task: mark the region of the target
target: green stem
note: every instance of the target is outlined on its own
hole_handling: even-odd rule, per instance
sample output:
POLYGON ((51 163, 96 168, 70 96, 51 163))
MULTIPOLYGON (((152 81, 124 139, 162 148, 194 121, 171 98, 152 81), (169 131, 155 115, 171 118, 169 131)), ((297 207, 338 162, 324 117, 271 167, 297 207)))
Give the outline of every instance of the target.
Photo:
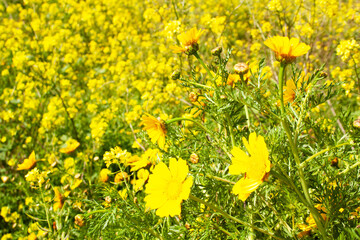
POLYGON ((181 79, 180 80, 182 81, 188 84, 189 84, 203 88, 209 89, 211 90, 214 89, 210 86, 204 85, 202 84, 189 81, 185 81, 181 79))
POLYGON ((204 68, 212 79, 213 79, 213 76, 210 70, 209 69, 198 54, 196 51, 193 55, 197 58, 200 63, 204 68))
POLYGON ((272 238, 282 240, 283 238, 277 236, 273 233, 257 227, 250 224, 232 216, 227 213, 211 203, 205 201, 194 196, 190 194, 189 197, 190 199, 200 203, 219 213, 223 216, 227 218, 243 225, 247 227, 251 228, 260 232, 267 235, 271 236, 272 238))
POLYGON ((300 164, 300 168, 304 168, 307 164, 309 162, 313 159, 322 154, 328 151, 342 146, 351 145, 351 143, 343 143, 338 145, 337 145, 333 147, 329 147, 311 156, 304 161, 300 164))
POLYGON ((206 174, 206 177, 212 178, 216 180, 221 181, 227 183, 234 184, 236 183, 229 180, 225 179, 215 176, 208 174, 206 174))
POLYGON ((235 140, 233 132, 233 128, 231 122, 231 120, 229 114, 226 113, 225 116, 228 126, 228 128, 230 136, 232 147, 235 147, 235 140))
POLYGON ((309 209, 315 221, 320 232, 324 239, 327 239, 326 231, 323 225, 323 219, 320 214, 314 206, 310 196, 308 187, 305 178, 301 164, 299 156, 298 149, 294 143, 291 131, 287 121, 285 117, 285 111, 283 99, 284 74, 286 66, 286 63, 282 62, 280 66, 279 73, 279 93, 281 108, 281 122, 284 129, 286 133, 296 164, 298 168, 299 175, 302 188, 309 209))
POLYGON ((294 237, 294 235, 291 228, 282 218, 278 213, 277 211, 270 202, 267 201, 263 195, 259 192, 255 193, 260 197, 263 202, 271 209, 276 216, 277 218, 285 228, 289 235, 292 235, 290 236, 294 237))
MULTIPOLYGON (((248 107, 245 103, 244 105, 245 115, 246 115, 248 128, 250 129, 251 125, 250 127, 250 119, 249 114, 248 107)), ((244 80, 243 74, 239 74, 241 81, 243 84, 246 84, 244 80)), ((248 88, 247 89, 248 91, 248 88)))
POLYGON ((284 78, 284 74, 287 64, 282 62, 280 66, 278 78, 279 83, 279 93, 281 108, 281 114, 284 115, 285 111, 284 107, 283 92, 284 78))
POLYGON ((40 191, 42 200, 42 204, 45 210, 46 216, 46 220, 48 224, 49 230, 52 231, 52 230, 49 217, 49 212, 47 207, 45 203, 45 200, 42 187, 41 186, 40 184, 40 189, 41 189, 40 191))
POLYGON ((356 163, 349 167, 348 167, 343 171, 339 173, 339 175, 342 174, 344 174, 355 168, 360 165, 360 161, 356 163))

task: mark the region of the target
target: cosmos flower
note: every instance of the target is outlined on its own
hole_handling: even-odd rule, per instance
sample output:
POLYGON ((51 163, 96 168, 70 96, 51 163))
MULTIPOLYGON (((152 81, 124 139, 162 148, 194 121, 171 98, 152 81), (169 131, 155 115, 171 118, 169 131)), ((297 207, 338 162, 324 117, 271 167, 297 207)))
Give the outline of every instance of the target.
POLYGON ((266 40, 264 43, 267 46, 273 51, 275 52, 276 59, 281 62, 290 63, 296 59, 296 57, 306 54, 310 49, 310 48, 311 47, 304 43, 300 43, 298 38, 292 38, 276 36, 266 40))
POLYGON ((188 31, 178 35, 178 39, 181 45, 182 46, 172 46, 171 49, 172 47, 174 53, 185 53, 189 55, 193 54, 199 49, 198 42, 199 38, 203 32, 203 30, 197 30, 196 26, 188 31))
POLYGON ((32 152, 29 157, 30 158, 25 159, 22 164, 19 164, 17 170, 28 170, 34 166, 36 162, 35 153, 33 150, 32 152))
POLYGON ((157 142, 157 143, 160 148, 164 148, 165 142, 165 136, 167 131, 166 127, 165 122, 150 115, 146 116, 143 116, 142 119, 141 125, 144 125, 143 130, 146 130, 150 138, 153 143, 157 142))
POLYGON ((152 173, 149 177, 149 180, 146 186, 145 193, 148 194, 144 199, 146 203, 146 208, 153 209, 157 209, 156 214, 161 217, 170 216, 180 215, 181 211, 181 202, 189 197, 191 187, 193 183, 193 179, 192 176, 187 177, 189 170, 189 168, 185 160, 179 159, 178 162, 175 158, 171 158, 169 164, 169 168, 162 162, 156 165, 152 173))
POLYGON ((250 194, 257 189, 258 186, 262 183, 264 178, 270 170, 270 166, 269 155, 267 147, 263 137, 261 136, 257 136, 255 132, 252 132, 249 137, 249 142, 244 137, 243 142, 247 150, 248 154, 247 154, 238 147, 234 147, 231 152, 233 156, 232 160, 232 164, 229 168, 229 174, 235 175, 244 174, 244 177, 239 180, 233 187, 233 193, 239 196, 242 201, 245 201, 250 194))

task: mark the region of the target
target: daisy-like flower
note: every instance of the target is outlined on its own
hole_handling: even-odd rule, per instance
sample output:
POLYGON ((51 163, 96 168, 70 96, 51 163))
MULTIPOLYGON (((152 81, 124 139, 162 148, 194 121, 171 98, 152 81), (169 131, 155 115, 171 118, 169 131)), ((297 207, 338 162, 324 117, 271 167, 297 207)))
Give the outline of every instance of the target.
POLYGON ((66 141, 66 147, 61 148, 59 151, 62 153, 70 153, 77 149, 79 147, 80 143, 77 141, 73 139, 68 139, 70 140, 66 141))
POLYGON ((264 43, 267 46, 273 51, 275 52, 276 59, 281 62, 290 63, 296 59, 296 57, 298 57, 305 54, 310 50, 310 46, 304 43, 300 43, 298 38, 290 38, 286 37, 275 36, 266 40, 264 43))
POLYGON ((242 173, 244 174, 244 177, 239 180, 233 187, 233 193, 239 196, 242 201, 245 201, 252 192, 256 190, 266 176, 270 169, 269 153, 265 142, 263 136, 257 136, 256 133, 251 133, 249 137, 249 142, 243 137, 243 142, 247 150, 248 154, 247 154, 238 147, 234 147, 231 152, 233 156, 232 160, 232 164, 229 168, 229 173, 233 175, 238 175, 242 173))
POLYGON ((55 194, 53 207, 54 211, 57 211, 57 209, 61 209, 63 205, 63 197, 60 192, 58 188, 59 187, 54 187, 53 190, 54 190, 54 194, 55 194))
POLYGON ((144 199, 146 203, 146 208, 153 209, 157 209, 156 214, 161 217, 170 216, 180 215, 181 211, 181 202, 189 197, 191 187, 193 183, 193 179, 192 176, 187 177, 189 170, 188 166, 185 160, 179 159, 178 161, 171 157, 169 164, 169 168, 162 162, 155 166, 153 173, 149 176, 149 180, 146 186, 145 193, 148 194, 144 199))
POLYGON ((199 48, 198 42, 199 38, 203 32, 203 30, 197 30, 196 26, 188 31, 178 35, 178 39, 181 45, 182 46, 172 46, 171 49, 172 47, 174 53, 184 53, 190 55, 194 54, 199 48))
POLYGON ((36 162, 35 153, 33 150, 32 152, 29 157, 30 158, 25 159, 22 164, 19 164, 17 170, 28 170, 34 166, 36 162))
POLYGON ((141 125, 144 125, 143 130, 146 130, 150 138, 153 143, 157 142, 157 143, 160 148, 164 148, 165 142, 165 136, 167 131, 166 127, 165 122, 150 115, 146 116, 143 116, 142 119, 141 125))

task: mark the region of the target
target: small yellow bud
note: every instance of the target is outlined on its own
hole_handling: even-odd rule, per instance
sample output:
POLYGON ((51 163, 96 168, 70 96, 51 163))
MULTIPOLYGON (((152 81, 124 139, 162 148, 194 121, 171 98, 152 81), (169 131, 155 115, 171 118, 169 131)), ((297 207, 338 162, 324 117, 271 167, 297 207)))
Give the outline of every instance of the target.
POLYGON ((194 92, 190 92, 189 97, 189 98, 191 102, 196 102, 198 98, 198 95, 194 92))
POLYGON ((120 172, 116 174, 115 179, 114 178, 115 183, 121 183, 124 179, 128 177, 128 174, 125 172, 120 172))

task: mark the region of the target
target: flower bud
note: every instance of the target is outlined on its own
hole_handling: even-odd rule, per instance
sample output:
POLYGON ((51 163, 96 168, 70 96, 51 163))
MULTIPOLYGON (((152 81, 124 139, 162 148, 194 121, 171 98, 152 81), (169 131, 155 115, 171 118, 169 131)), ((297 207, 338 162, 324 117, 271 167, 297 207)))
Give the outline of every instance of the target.
POLYGON ((360 117, 353 122, 353 127, 358 128, 360 128, 360 117))
POLYGON ((217 47, 211 50, 211 54, 215 56, 220 56, 220 55, 222 51, 222 47, 220 46, 217 47))
POLYGON ((336 157, 332 160, 331 161, 331 166, 334 167, 338 167, 338 165, 339 161, 337 157, 336 157))
POLYGON ((198 98, 198 95, 194 92, 190 92, 189 97, 189 98, 191 102, 196 102, 198 98))
POLYGON ((82 215, 79 214, 75 216, 75 224, 81 227, 84 225, 84 220, 82 215))
POLYGON ((325 72, 323 71, 321 71, 319 75, 320 77, 325 78, 329 75, 325 72))
POLYGON ((190 161, 194 164, 198 163, 199 161, 199 157, 196 153, 192 153, 190 156, 190 161))
POLYGON ((234 67, 235 74, 236 72, 237 74, 242 75, 246 74, 249 70, 249 66, 245 63, 237 63, 234 67))
POLYGON ((171 78, 173 80, 178 80, 180 77, 180 71, 178 70, 176 70, 172 73, 171 78))
POLYGON ((128 174, 125 172, 121 172, 117 173, 114 179, 114 182, 117 183, 121 183, 124 179, 128 177, 128 174))
POLYGON ((112 200, 110 196, 106 196, 105 198, 105 202, 109 204, 110 204, 112 200))
POLYGON ((188 55, 192 55, 194 54, 199 50, 199 46, 198 43, 194 43, 188 46, 185 46, 186 52, 184 53, 188 55))

